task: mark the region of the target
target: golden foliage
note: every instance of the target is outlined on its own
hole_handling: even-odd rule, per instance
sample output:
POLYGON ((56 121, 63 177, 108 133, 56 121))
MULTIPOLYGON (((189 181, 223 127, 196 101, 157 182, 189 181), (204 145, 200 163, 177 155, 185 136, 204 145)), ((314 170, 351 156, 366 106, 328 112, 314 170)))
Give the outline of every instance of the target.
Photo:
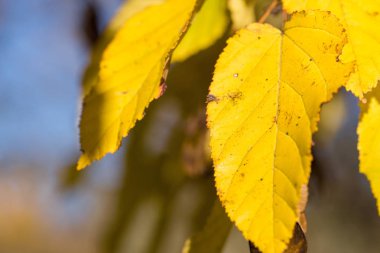
POLYGON ((86 167, 93 161, 101 158, 108 153, 113 153, 119 148, 122 138, 126 136, 131 128, 135 125, 136 121, 142 119, 145 109, 153 99, 158 98, 165 90, 165 70, 168 66, 171 54, 188 26, 196 7, 197 1, 193 0, 180 1, 174 0, 168 0, 161 4, 150 6, 137 13, 127 20, 117 33, 104 52, 101 61, 98 80, 84 99, 82 116, 80 124, 80 135, 82 154, 78 163, 78 170, 86 167))
POLYGON ((358 128, 358 137, 359 135, 358 145, 360 165, 360 172, 366 175, 371 185, 372 191, 374 195, 377 200, 377 204, 379 215, 380 213, 380 134, 379 130, 380 126, 380 98, 379 94, 374 94, 368 98, 369 105, 367 109, 363 114, 360 122, 358 128))
POLYGON ((311 10, 318 9, 330 11, 339 18, 346 28, 349 42, 344 50, 341 60, 345 62, 356 62, 355 70, 352 74, 347 84, 347 88, 360 98, 366 93, 376 86, 380 80, 380 35, 379 31, 380 21, 380 1, 376 0, 333 0, 329 1, 313 0, 283 0, 284 6, 288 11, 311 10))
POLYGON ((255 21, 255 0, 227 0, 228 2, 228 6, 231 13, 231 17, 233 25, 233 30, 237 30, 242 28, 250 24, 255 21))
POLYGON ((200 10, 194 17, 194 19, 189 29, 182 40, 178 46, 174 51, 172 61, 177 62, 185 60, 189 57, 197 53, 202 50, 206 49, 215 43, 218 39, 222 37, 225 32, 228 25, 229 21, 227 13, 227 6, 226 0, 205 0, 205 1, 200 10))
POLYGON ((109 44, 112 40, 117 32, 122 26, 128 18, 141 11, 145 8, 152 5, 161 3, 165 0, 128 0, 123 4, 115 15, 112 19, 103 33, 96 44, 92 52, 91 59, 88 66, 85 71, 82 83, 83 93, 84 96, 87 95, 92 88, 96 83, 98 79, 99 66, 103 53, 105 49, 109 44))
POLYGON ((334 16, 326 12, 311 12, 295 13, 291 20, 286 23, 283 32, 269 25, 255 23, 240 31, 228 41, 228 45, 219 58, 210 90, 210 100, 207 111, 208 123, 211 133, 211 146, 218 194, 230 217, 247 238, 251 241, 264 253, 284 252, 292 235, 294 227, 300 215, 299 204, 301 197, 301 187, 308 182, 310 172, 312 133, 316 130, 321 104, 329 100, 338 88, 346 83, 352 69, 352 64, 345 65, 335 60, 341 53, 346 40, 343 27, 334 16))

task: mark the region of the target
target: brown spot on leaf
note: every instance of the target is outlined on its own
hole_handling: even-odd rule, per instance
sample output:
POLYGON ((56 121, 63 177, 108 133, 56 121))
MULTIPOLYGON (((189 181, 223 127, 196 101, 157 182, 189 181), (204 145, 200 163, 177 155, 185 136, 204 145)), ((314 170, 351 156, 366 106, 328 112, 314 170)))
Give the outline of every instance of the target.
POLYGON ((161 80, 160 89, 160 96, 162 96, 165 92, 167 89, 166 81, 163 77, 161 80))
POLYGON ((215 102, 213 101, 217 102, 220 100, 215 96, 211 94, 208 94, 206 98, 206 103, 215 102))
POLYGON ((238 91, 239 92, 232 92, 227 95, 227 97, 231 100, 232 100, 233 103, 235 103, 242 98, 242 94, 243 96, 242 92, 238 91))
POLYGON ((379 15, 379 12, 377 11, 373 11, 375 12, 368 12, 367 11, 368 15, 372 16, 376 16, 375 17, 379 15))

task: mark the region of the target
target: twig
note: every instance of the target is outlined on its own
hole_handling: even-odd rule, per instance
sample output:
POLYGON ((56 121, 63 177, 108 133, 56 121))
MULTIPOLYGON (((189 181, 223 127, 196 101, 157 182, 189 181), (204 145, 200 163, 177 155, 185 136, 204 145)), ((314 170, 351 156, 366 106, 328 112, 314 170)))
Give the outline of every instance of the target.
POLYGON ((279 3, 279 1, 277 0, 273 0, 271 4, 269 6, 265 12, 261 17, 258 22, 260 23, 264 23, 269 16, 279 3))

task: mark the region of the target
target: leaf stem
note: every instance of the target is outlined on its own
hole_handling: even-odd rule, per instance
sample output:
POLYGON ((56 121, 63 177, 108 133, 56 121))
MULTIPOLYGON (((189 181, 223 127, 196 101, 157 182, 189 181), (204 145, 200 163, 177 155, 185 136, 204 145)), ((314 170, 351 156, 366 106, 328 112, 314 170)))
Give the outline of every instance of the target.
POLYGON ((260 23, 264 23, 268 17, 269 17, 272 12, 277 6, 279 3, 279 1, 277 0, 273 0, 271 4, 270 4, 265 12, 261 17, 258 22, 260 23))

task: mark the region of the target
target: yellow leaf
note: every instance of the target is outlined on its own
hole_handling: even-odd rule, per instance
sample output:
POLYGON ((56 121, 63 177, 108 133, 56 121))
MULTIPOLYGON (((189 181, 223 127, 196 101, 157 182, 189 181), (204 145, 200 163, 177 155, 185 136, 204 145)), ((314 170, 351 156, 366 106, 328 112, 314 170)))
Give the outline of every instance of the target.
POLYGON ((380 97, 378 93, 377 96, 373 96, 369 98, 369 106, 366 112, 364 112, 358 127, 358 137, 359 135, 358 145, 360 165, 360 172, 366 175, 371 185, 372 191, 377 200, 377 204, 379 215, 380 213, 380 134, 379 130, 380 126, 380 97))
POLYGON ((91 59, 85 71, 84 76, 82 81, 83 95, 87 95, 91 89, 96 83, 98 78, 99 66, 104 49, 105 49, 112 40, 114 36, 117 31, 125 22, 129 18, 135 14, 139 12, 145 8, 151 5, 162 3, 165 0, 128 0, 122 5, 105 30, 97 42, 93 50, 91 55, 91 59))
POLYGON ((379 31, 380 21, 380 0, 332 0, 328 1, 316 0, 283 0, 284 6, 288 11, 292 11, 318 9, 330 11, 338 17, 343 23, 346 29, 349 43, 343 51, 344 53, 340 59, 344 62, 356 61, 356 68, 347 84, 347 88, 361 99, 365 93, 369 91, 377 85, 380 79, 380 35, 379 31))
POLYGON ((228 0, 228 6, 231 13, 231 17, 233 25, 233 30, 237 30, 242 28, 250 24, 255 21, 255 0, 228 0))
POLYGON ((219 201, 216 201, 212 209, 204 228, 198 233, 186 241, 183 249, 181 253, 218 253, 222 252, 223 247, 228 236, 230 232, 232 225, 219 201))
MULTIPOLYGON (((307 251, 307 243, 305 234, 303 230, 300 225, 297 222, 293 232, 293 236, 289 243, 288 248, 283 252, 286 253, 306 253, 307 251)), ((250 250, 251 253, 262 253, 255 246, 252 242, 249 242, 250 250)))
POLYGON ((301 187, 308 182, 310 172, 312 133, 316 130, 321 104, 329 100, 337 89, 346 82, 352 67, 336 61, 346 41, 344 30, 335 17, 326 12, 295 13, 291 20, 286 23, 283 32, 271 26, 255 23, 240 31, 228 41, 228 45, 218 60, 208 99, 208 127, 210 128, 212 157, 214 162, 217 192, 230 217, 247 238, 251 241, 264 253, 284 252, 292 234, 294 226, 299 217, 298 205, 301 199, 301 187))
POLYGON ((172 61, 176 62, 183 61, 202 50, 206 49, 215 43, 218 39, 222 37, 225 32, 229 22, 227 13, 226 0, 205 0, 205 1, 200 10, 194 17, 194 19, 188 31, 174 52, 173 55, 172 61))
POLYGON ((92 161, 100 159, 107 153, 113 153, 119 148, 122 138, 126 136, 131 128, 135 125, 136 121, 142 119, 145 109, 153 99, 158 98, 164 89, 165 70, 169 63, 171 53, 177 45, 182 35, 186 30, 197 4, 197 0, 187 0, 183 1, 173 0, 166 0, 163 4, 148 7, 129 18, 117 33, 104 52, 101 61, 98 81, 84 99, 82 116, 80 124, 82 154, 78 162, 78 170, 88 166, 92 161))

